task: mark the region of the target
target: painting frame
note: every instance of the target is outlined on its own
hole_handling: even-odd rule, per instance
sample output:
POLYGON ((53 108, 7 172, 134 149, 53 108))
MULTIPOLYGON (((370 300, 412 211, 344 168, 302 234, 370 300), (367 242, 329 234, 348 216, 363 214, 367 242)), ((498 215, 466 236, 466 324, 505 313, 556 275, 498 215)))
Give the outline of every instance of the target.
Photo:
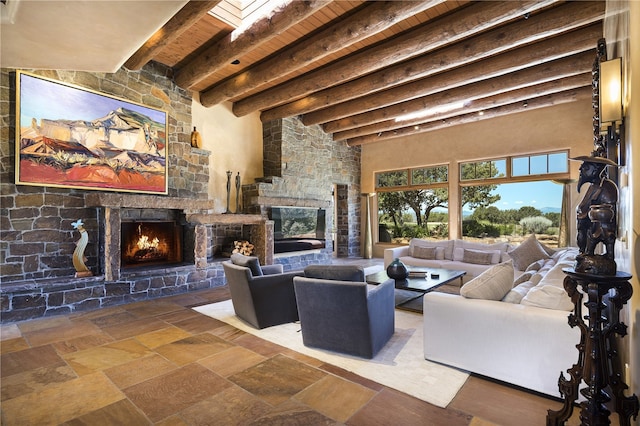
POLYGON ((167 111, 83 87, 23 71, 16 71, 15 152, 15 184, 37 186, 164 195, 168 195, 168 164, 169 152, 167 111))

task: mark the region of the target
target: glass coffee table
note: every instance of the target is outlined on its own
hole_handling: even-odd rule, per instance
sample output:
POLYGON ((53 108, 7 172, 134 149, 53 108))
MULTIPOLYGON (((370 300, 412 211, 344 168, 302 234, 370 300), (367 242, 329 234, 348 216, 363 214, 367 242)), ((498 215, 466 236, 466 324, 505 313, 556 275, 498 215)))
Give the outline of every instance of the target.
MULTIPOLYGON (((467 273, 464 271, 453 270, 438 268, 410 267, 408 268, 410 275, 406 280, 395 280, 395 286, 396 290, 395 295, 395 304, 397 308, 422 313, 422 298, 424 294, 434 290, 439 287, 459 279, 462 286, 462 277, 467 273)), ((367 283, 376 285, 384 282, 389 279, 385 270, 365 276, 367 283)))

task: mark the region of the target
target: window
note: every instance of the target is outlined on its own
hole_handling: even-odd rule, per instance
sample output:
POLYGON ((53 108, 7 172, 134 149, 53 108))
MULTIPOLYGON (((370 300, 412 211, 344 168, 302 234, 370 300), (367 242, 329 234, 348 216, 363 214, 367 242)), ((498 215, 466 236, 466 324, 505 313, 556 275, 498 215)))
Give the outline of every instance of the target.
POLYGON ((406 242, 414 237, 448 238, 448 166, 444 165, 432 166, 376 173, 376 187, 378 191, 378 206, 379 242, 406 242))
POLYGON ((560 210, 562 199, 562 186, 552 182, 552 179, 568 177, 568 151, 516 156, 503 159, 464 163, 460 164, 461 181, 462 231, 463 238, 501 238, 517 244, 523 235, 534 232, 547 239, 551 245, 557 242, 560 210))
POLYGON ((386 172, 376 173, 376 188, 377 188, 408 186, 408 170, 400 170, 398 171, 392 171, 386 172))
POLYGON ((525 176, 564 173, 568 173, 568 153, 566 152, 559 152, 546 154, 512 157, 512 176, 525 176))
POLYGON ((444 183, 448 182, 448 166, 434 166, 436 167, 431 167, 412 169, 411 172, 411 184, 415 186, 416 185, 421 185, 439 183, 444 183))
POLYGON ((461 163, 460 168, 460 180, 463 181, 471 180, 490 179, 502 177, 506 176, 506 159, 495 160, 461 163))

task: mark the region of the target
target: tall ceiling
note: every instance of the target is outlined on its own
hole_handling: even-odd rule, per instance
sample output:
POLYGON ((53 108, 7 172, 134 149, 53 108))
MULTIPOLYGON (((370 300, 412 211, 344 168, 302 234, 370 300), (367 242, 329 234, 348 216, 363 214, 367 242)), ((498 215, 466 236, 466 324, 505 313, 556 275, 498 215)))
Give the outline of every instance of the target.
MULTIPOLYGON (((53 26, 76 34, 73 40, 62 46, 41 40, 50 55, 59 51, 61 64, 49 68, 69 68, 63 61, 70 53, 95 58, 106 48, 112 66, 139 69, 151 59, 173 68, 176 84, 195 93, 206 108, 229 100, 237 117, 258 111, 263 121, 298 115, 306 125, 318 124, 335 139, 355 146, 553 105, 591 98, 591 73, 597 41, 602 35, 605 1, 570 2, 546 0, 492 1, 338 1, 322 0, 290 1, 276 8, 269 16, 256 21, 243 31, 234 28, 233 7, 256 10, 265 0, 247 2, 185 1, 74 2, 70 1, 28 2, 22 1, 16 16, 21 19, 43 11, 32 9, 32 4, 65 6, 52 14, 57 19, 80 19, 77 9, 101 7, 92 18, 89 38, 85 24, 66 22, 53 26)), ((2 24, 2 55, 9 27, 15 32, 21 25, 18 20, 14 25, 2 24)), ((3 64, 7 67, 38 67, 31 65, 3 64)), ((17 38, 9 43, 20 44, 17 38)))

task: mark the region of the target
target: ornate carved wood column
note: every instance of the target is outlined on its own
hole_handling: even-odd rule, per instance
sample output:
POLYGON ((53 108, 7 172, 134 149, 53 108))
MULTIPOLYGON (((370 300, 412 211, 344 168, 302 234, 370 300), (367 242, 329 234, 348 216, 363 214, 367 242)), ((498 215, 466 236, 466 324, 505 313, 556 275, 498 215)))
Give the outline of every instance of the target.
POLYGON ((561 372, 559 379, 559 388, 564 400, 563 408, 558 411, 548 410, 547 421, 548 426, 562 425, 571 415, 579 391, 586 400, 579 403, 581 425, 610 425, 609 417, 612 411, 618 413, 620 425, 631 426, 631 417, 637 419, 639 404, 637 396, 625 397, 623 392, 629 387, 624 383, 617 339, 626 336, 627 325, 619 321, 619 314, 624 305, 630 298, 633 291, 630 283, 631 275, 625 272, 617 272, 615 276, 603 276, 576 272, 572 269, 565 269, 564 287, 574 303, 574 310, 568 320, 571 327, 579 327, 581 331, 581 340, 577 346, 579 354, 577 363, 567 371, 570 376, 567 380, 561 372), (587 294, 587 300, 584 305, 588 310, 587 315, 582 316, 583 294, 587 294), (582 381, 586 386, 579 390, 582 381))

